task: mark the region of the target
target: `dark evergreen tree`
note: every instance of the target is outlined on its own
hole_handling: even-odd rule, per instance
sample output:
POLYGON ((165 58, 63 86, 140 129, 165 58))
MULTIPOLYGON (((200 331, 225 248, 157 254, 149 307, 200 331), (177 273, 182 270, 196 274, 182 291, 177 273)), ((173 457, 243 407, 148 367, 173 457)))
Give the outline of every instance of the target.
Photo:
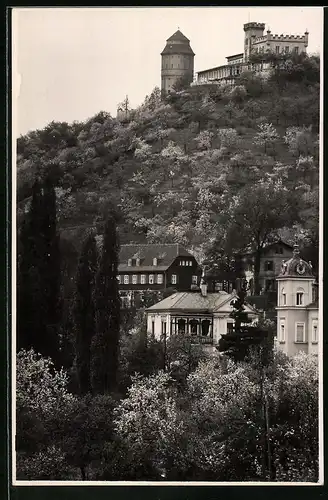
POLYGON ((92 360, 91 364, 92 386, 94 392, 102 393, 111 391, 116 388, 117 381, 119 346, 120 318, 120 302, 118 282, 117 277, 119 244, 116 226, 116 221, 114 217, 110 216, 107 221, 105 226, 100 264, 96 279, 96 295, 95 299, 96 307, 96 334, 92 340, 92 360))
POLYGON ((43 211, 42 224, 42 232, 44 249, 40 264, 43 294, 44 294, 44 317, 46 341, 46 351, 56 364, 60 364, 61 361, 59 353, 60 345, 60 339, 61 299, 60 289, 61 285, 60 258, 60 246, 59 248, 60 237, 57 231, 56 196, 54 186, 50 178, 47 178, 44 183, 42 206, 43 211))
POLYGON ((76 359, 77 375, 80 392, 85 394, 91 391, 90 367, 91 345, 92 338, 95 333, 95 282, 97 267, 97 248, 95 238, 93 234, 89 234, 85 240, 82 249, 77 270, 76 283, 76 292, 74 310, 75 346, 76 354, 76 359))
POLYGON ((18 349, 32 347, 38 352, 45 356, 50 356, 56 365, 60 363, 58 338, 58 328, 60 320, 60 263, 59 238, 56 228, 56 198, 54 188, 47 180, 42 187, 38 178, 33 185, 31 205, 23 223, 19 236, 18 253, 18 264, 17 303, 18 320, 17 345, 18 349))
POLYGON ((43 206, 41 185, 38 179, 34 183, 32 190, 32 198, 30 208, 24 219, 21 229, 18 236, 18 244, 17 251, 18 255, 17 292, 17 346, 18 350, 22 348, 28 349, 33 346, 37 352, 44 353, 43 323, 44 325, 43 317, 44 309, 43 305, 44 297, 42 289, 42 278, 40 264, 42 260, 44 252, 44 243, 42 235, 42 216, 43 206))

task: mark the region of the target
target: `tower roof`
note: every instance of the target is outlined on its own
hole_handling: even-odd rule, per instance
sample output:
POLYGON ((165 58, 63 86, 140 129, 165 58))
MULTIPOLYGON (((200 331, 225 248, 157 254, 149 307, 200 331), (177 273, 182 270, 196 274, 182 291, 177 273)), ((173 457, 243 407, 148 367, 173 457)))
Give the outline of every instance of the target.
POLYGON ((166 40, 166 45, 164 49, 160 55, 179 54, 184 54, 195 55, 193 51, 190 46, 190 42, 188 38, 184 36, 180 30, 177 30, 173 35, 166 40))
POLYGON ((307 262, 301 259, 298 244, 294 244, 293 257, 285 262, 285 261, 282 262, 281 271, 278 278, 284 278, 282 279, 299 277, 304 278, 314 278, 311 262, 307 262))
POLYGON ((172 41, 179 41, 183 43, 188 43, 191 41, 178 29, 172 36, 167 39, 167 42, 172 41))

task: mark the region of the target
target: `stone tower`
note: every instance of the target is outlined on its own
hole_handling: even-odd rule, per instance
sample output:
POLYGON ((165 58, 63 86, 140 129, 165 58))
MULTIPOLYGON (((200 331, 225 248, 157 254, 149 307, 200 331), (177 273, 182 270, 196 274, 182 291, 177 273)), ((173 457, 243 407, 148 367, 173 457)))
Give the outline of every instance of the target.
POLYGON ((161 74, 161 89, 169 93, 172 89, 172 87, 180 78, 186 78, 188 82, 192 83, 194 70, 194 53, 190 46, 190 41, 178 30, 168 39, 165 47, 161 54, 162 59, 161 74))
POLYGON ((252 50, 252 42, 255 38, 259 38, 263 36, 263 34, 265 27, 265 23, 250 22, 245 24, 244 25, 244 30, 245 34, 244 43, 244 62, 248 62, 248 60, 252 50))
POLYGON ((316 354, 319 335, 318 328, 318 303, 316 295, 316 286, 311 264, 301 259, 298 247, 298 245, 294 245, 293 257, 286 262, 282 262, 281 271, 277 279, 278 288, 277 307, 277 337, 278 347, 288 355, 292 356, 296 354, 300 351, 316 354))

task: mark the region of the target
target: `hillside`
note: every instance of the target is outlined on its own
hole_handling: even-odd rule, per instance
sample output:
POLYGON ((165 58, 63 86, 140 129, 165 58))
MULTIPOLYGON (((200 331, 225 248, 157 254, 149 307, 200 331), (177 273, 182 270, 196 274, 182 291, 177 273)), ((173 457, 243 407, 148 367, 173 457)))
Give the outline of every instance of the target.
POLYGON ((155 89, 139 108, 129 111, 126 121, 114 118, 102 111, 84 123, 61 123, 53 122, 43 129, 31 132, 17 140, 18 224, 22 220, 30 199, 32 185, 36 175, 43 176, 50 173, 56 181, 58 221, 62 241, 68 255, 76 255, 85 231, 92 226, 101 231, 104 217, 113 205, 118 210, 121 242, 179 242, 199 255, 227 261, 247 247, 257 250, 278 233, 286 239, 298 237, 313 261, 317 261, 318 234, 319 94, 319 57, 298 56, 277 65, 268 79, 250 73, 242 75, 237 87, 198 86, 161 97, 160 89, 155 89))

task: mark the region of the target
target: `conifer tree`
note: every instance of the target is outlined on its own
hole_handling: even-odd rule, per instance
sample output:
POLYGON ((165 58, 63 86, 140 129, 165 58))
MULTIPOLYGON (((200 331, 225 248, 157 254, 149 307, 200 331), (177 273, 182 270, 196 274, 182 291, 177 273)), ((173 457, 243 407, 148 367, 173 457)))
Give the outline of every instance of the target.
POLYGON ((84 394, 91 391, 90 367, 91 347, 91 342, 92 338, 95 333, 95 282, 97 266, 97 250, 95 238, 93 234, 89 234, 85 240, 82 249, 79 261, 76 279, 76 295, 74 309, 75 340, 77 373, 80 392, 84 394))
POLYGON ((40 264, 44 252, 44 248, 42 234, 42 195, 41 184, 37 178, 32 186, 32 198, 30 208, 24 219, 18 239, 18 246, 17 250, 18 256, 17 291, 17 346, 18 350, 22 348, 28 349, 33 346, 36 351, 43 353, 44 348, 42 331, 43 327, 43 313, 44 309, 43 304, 44 296, 42 290, 42 284, 40 264))
POLYGON ((102 252, 99 268, 96 279, 96 334, 93 338, 92 343, 92 362, 91 366, 92 378, 92 387, 94 392, 102 393, 112 391, 116 386, 117 380, 119 345, 120 315, 120 301, 117 277, 119 244, 115 218, 111 215, 105 224, 102 252))
POLYGON ((23 223, 19 236, 18 259, 17 308, 18 318, 17 348, 32 348, 44 356, 50 356, 56 365, 60 364, 58 338, 58 328, 60 316, 59 300, 60 292, 60 263, 59 240, 56 228, 56 200, 54 188, 48 180, 43 186, 38 179, 33 184, 31 205, 23 223))
POLYGON ((49 177, 44 181, 42 206, 43 204, 42 231, 44 251, 41 261, 41 265, 44 299, 44 316, 46 340, 46 350, 55 363, 60 363, 59 348, 59 328, 61 313, 61 305, 60 288, 61 284, 60 261, 60 249, 59 245, 60 239, 57 229, 56 200, 56 195, 53 183, 49 177))

